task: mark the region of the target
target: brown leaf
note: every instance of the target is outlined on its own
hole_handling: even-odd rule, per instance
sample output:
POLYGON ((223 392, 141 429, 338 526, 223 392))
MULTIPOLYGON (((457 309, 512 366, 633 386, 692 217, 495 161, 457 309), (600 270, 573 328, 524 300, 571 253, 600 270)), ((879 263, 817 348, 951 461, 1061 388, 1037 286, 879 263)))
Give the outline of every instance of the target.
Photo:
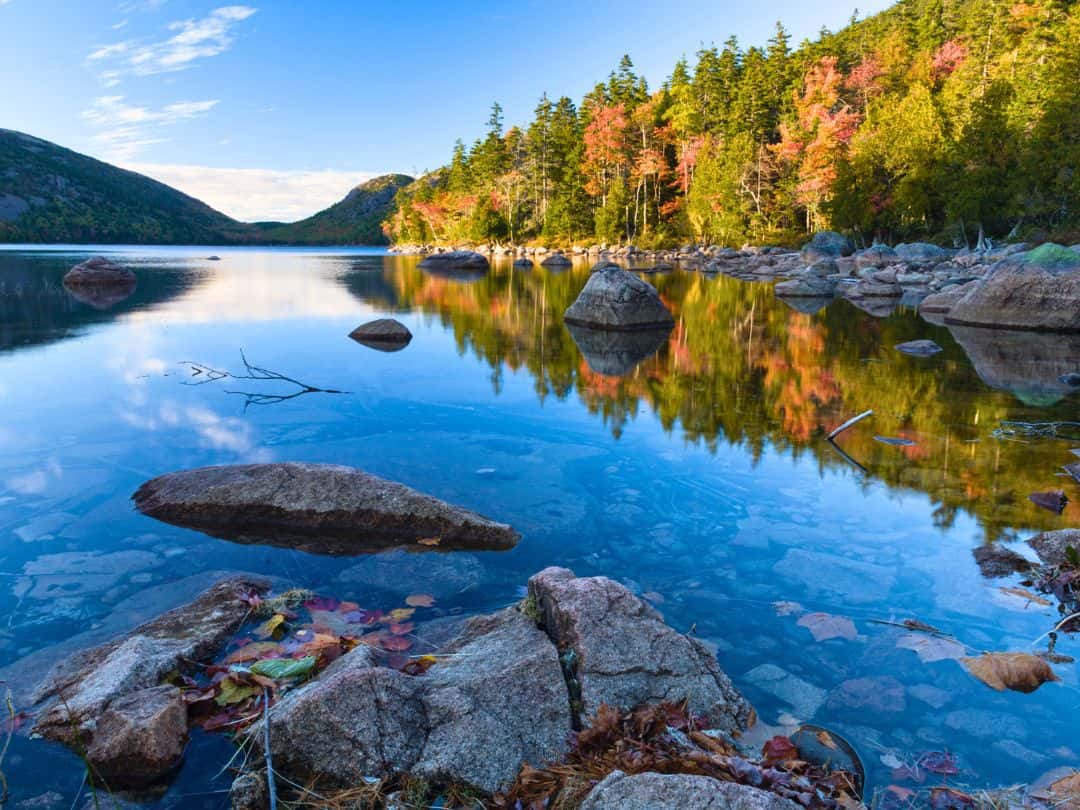
POLYGON ((830 749, 836 750, 838 747, 830 734, 826 730, 822 729, 817 731, 816 736, 820 743, 830 749))
POLYGON ((431 607, 435 602, 435 598, 429 594, 419 593, 408 596, 405 601, 407 605, 414 608, 417 607, 431 607))
POLYGON ((780 736, 774 736, 763 745, 762 751, 764 764, 771 766, 780 763, 799 759, 799 750, 788 737, 780 736))
POLYGON ((822 641, 833 638, 843 638, 849 640, 856 640, 857 632, 853 623, 849 618, 825 613, 818 612, 804 615, 797 621, 797 625, 809 629, 816 641, 822 641))
POLYGON ((1046 662, 1037 656, 1025 653, 1010 653, 992 652, 976 657, 967 657, 959 659, 962 665, 973 675, 987 685, 998 691, 1010 690, 1029 693, 1039 688, 1043 683, 1060 680, 1046 662))
POLYGON ((441 541, 441 537, 430 537, 428 538, 421 538, 416 541, 420 544, 427 546, 435 546, 439 545, 441 541))
POLYGON ((1055 802, 1055 807, 1072 807, 1080 804, 1080 770, 1054 781, 1048 788, 1055 802), (1068 802, 1067 804, 1057 802, 1068 802))

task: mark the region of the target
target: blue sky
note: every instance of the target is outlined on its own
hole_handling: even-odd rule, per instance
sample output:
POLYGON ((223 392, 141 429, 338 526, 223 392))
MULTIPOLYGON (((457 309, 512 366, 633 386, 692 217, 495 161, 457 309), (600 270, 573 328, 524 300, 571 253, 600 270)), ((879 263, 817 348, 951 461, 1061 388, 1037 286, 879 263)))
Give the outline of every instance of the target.
MULTIPOLYGON (((241 219, 299 218, 338 200, 354 183, 386 171, 418 172, 445 162, 455 137, 469 141, 481 134, 493 99, 503 103, 508 123, 527 121, 541 93, 571 96, 576 102, 628 52, 652 87, 664 81, 678 57, 736 34, 744 45, 764 43, 782 19, 796 41, 844 24, 854 11, 854 0, 780 0, 756 4, 726 0, 485 2, 475 3, 251 0, 236 4, 197 0, 0 0, 0 82, 0 127, 21 130, 164 180, 241 219)), ((890 4, 884 0, 860 0, 860 14, 874 13, 890 4)))

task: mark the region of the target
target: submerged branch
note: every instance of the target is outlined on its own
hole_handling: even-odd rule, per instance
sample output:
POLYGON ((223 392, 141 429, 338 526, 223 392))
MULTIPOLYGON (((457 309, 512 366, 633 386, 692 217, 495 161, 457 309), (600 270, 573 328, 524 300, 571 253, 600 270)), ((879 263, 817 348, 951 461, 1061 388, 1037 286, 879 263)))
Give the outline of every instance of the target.
POLYGON ((287 375, 251 364, 242 348, 240 351, 245 373, 235 373, 192 361, 181 361, 180 365, 190 368, 192 378, 184 382, 185 385, 197 386, 215 382, 223 379, 244 380, 263 382, 279 382, 295 386, 297 390, 286 394, 281 394, 236 390, 227 390, 225 394, 245 396, 244 411, 251 405, 263 405, 284 402, 309 393, 346 394, 350 392, 335 389, 313 386, 287 375))

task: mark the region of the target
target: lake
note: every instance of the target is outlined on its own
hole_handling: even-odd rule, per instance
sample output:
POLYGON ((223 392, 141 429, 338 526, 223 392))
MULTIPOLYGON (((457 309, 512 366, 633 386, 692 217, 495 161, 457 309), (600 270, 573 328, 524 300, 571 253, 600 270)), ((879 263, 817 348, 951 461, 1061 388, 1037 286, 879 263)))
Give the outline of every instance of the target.
MULTIPOLYGON (((720 663, 770 727, 813 721, 847 737, 860 751, 873 787, 915 784, 896 768, 935 751, 953 752, 962 772, 949 783, 979 785, 1032 781, 1055 766, 1078 766, 1075 713, 1080 701, 1075 663, 1055 666, 1061 681, 1029 694, 991 691, 951 659, 922 662, 902 621, 913 618, 952 634, 970 650, 1026 651, 1059 618, 1056 609, 1004 591, 1019 580, 983 578, 972 551, 995 540, 1033 557, 1021 540, 1037 531, 1080 525, 1080 489, 1059 471, 1080 441, 996 435, 1002 421, 1048 422, 1078 419, 1080 396, 1056 379, 1080 364, 1077 339, 948 328, 927 323, 907 305, 871 315, 842 300, 807 314, 773 298, 771 286, 680 271, 648 277, 677 318, 670 335, 598 345, 569 332, 560 317, 589 277, 586 262, 560 272, 496 264, 491 273, 467 277, 426 274, 413 259, 375 249, 13 248, 0 251, 0 674, 20 698, 62 653, 101 641, 194 596, 220 571, 249 571, 372 608, 393 607, 417 590, 437 596, 430 618, 492 611, 521 599, 527 577, 549 564, 614 578, 652 602, 672 625, 715 645, 720 663), (273 460, 327 462, 357 466, 510 523, 524 535, 514 551, 323 557, 271 546, 234 544, 136 514, 129 497, 143 481, 166 472, 204 465, 273 460), (77 300, 60 283, 71 265, 101 252, 135 268, 138 288, 125 300, 77 300), (398 317, 415 335, 402 352, 375 351, 347 337, 358 324, 379 316, 398 317), (242 373, 247 361, 331 393, 307 392, 286 381, 217 380, 199 367, 242 373), (1073 501, 1060 516, 1031 504, 1028 494, 1062 487, 1073 501), (895 343, 930 337, 945 350, 929 359, 900 354, 895 343), (868 408, 876 412, 837 438, 841 453, 823 439, 827 431, 868 408)), ((51 792, 55 806, 70 807, 84 779, 81 760, 58 745, 16 736, 4 766, 14 802, 51 792)), ((234 750, 221 735, 196 734, 183 769, 160 806, 226 807, 229 776, 218 774, 234 750)), ((1076 656, 1080 644, 1063 637, 1056 651, 1076 656)))

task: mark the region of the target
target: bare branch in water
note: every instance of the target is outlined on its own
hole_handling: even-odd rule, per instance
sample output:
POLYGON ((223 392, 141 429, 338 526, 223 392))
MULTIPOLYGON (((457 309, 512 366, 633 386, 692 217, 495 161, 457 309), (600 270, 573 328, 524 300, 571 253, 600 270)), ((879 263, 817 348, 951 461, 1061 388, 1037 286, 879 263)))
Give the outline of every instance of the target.
POLYGON ((234 373, 227 370, 216 369, 194 361, 181 361, 180 365, 188 367, 191 371, 191 378, 182 384, 194 386, 203 385, 225 379, 258 381, 263 382, 280 382, 295 386, 297 390, 289 393, 281 394, 235 390, 226 390, 227 394, 239 395, 245 398, 244 411, 251 405, 262 405, 279 403, 310 393, 345 394, 349 392, 336 389, 322 388, 310 385, 275 371, 250 364, 242 348, 240 352, 246 373, 234 373))
POLYGON ((1072 421, 1042 422, 1028 422, 1003 420, 991 434, 996 438, 1053 438, 1076 439, 1080 438, 1080 422, 1072 421))

